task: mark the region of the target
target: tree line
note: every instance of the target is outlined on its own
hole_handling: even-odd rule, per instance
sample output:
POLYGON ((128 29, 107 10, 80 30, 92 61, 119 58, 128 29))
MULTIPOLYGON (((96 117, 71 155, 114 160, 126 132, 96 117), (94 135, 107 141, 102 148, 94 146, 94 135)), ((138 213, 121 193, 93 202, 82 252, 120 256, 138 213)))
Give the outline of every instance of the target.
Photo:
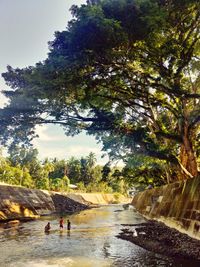
POLYGON ((66 192, 70 192, 70 184, 73 184, 77 186, 77 190, 83 192, 99 192, 110 193, 117 192, 122 194, 126 194, 129 187, 130 186, 126 180, 122 175, 120 170, 107 164, 103 166, 96 164, 96 158, 95 154, 91 152, 88 156, 79 158, 72 157, 67 160, 58 160, 57 158, 51 159, 46 158, 42 162, 38 158, 38 153, 37 149, 31 148, 27 149, 16 146, 9 152, 9 157, 0 156, 0 182, 32 188, 66 192))

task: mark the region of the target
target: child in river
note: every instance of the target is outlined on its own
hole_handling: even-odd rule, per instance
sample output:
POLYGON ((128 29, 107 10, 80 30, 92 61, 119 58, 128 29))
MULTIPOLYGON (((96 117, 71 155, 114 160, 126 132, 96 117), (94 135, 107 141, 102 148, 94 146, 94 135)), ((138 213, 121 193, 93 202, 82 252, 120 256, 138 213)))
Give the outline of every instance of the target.
POLYGON ((68 218, 67 223, 67 230, 69 231, 71 228, 71 223, 68 218))
POLYGON ((61 229, 63 229, 64 225, 64 222, 63 217, 60 217, 60 222, 59 220, 60 228, 61 229))
POLYGON ((45 231, 47 234, 50 230, 51 228, 50 223, 49 221, 45 227, 45 231))

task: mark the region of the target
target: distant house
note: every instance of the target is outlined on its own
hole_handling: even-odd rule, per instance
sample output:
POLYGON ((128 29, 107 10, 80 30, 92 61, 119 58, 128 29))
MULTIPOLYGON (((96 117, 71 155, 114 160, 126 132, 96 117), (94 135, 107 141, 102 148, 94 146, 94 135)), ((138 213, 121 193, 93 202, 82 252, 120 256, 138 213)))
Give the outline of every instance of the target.
POLYGON ((73 184, 69 184, 69 188, 72 189, 77 189, 78 187, 77 186, 73 184))

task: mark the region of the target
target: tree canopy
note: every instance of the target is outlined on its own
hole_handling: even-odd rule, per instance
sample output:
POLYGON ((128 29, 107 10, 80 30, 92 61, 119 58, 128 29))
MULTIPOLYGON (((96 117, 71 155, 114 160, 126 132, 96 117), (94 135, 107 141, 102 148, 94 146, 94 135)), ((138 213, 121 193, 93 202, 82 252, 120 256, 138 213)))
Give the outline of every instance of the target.
POLYGON ((200 137, 200 71, 200 1, 194 0, 92 0, 81 6, 72 6, 71 10, 73 17, 64 31, 55 33, 55 40, 49 43, 49 53, 46 60, 35 65, 21 69, 8 66, 8 71, 2 75, 11 89, 4 92, 10 100, 8 106, 0 110, 0 118, 1 122, 0 133, 3 142, 11 140, 15 143, 30 141, 35 135, 34 129, 37 124, 49 123, 60 124, 68 135, 74 135, 84 130, 93 135, 104 144, 104 149, 108 151, 112 157, 121 158, 127 161, 132 157, 139 154, 147 158, 156 160, 157 164, 166 164, 167 168, 173 169, 176 179, 198 176, 200 137))

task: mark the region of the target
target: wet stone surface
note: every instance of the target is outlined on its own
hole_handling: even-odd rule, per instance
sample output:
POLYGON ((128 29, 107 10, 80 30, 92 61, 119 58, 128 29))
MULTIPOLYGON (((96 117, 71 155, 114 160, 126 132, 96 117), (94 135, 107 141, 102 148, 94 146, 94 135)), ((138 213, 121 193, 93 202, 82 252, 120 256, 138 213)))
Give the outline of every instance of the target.
POLYGON ((120 234, 117 237, 131 242, 144 248, 157 253, 170 256, 177 258, 180 258, 193 261, 194 265, 187 265, 190 266, 200 266, 200 241, 192 238, 185 234, 181 233, 174 229, 170 228, 166 226, 162 223, 153 221, 148 221, 150 222, 139 224, 124 224, 120 234))

